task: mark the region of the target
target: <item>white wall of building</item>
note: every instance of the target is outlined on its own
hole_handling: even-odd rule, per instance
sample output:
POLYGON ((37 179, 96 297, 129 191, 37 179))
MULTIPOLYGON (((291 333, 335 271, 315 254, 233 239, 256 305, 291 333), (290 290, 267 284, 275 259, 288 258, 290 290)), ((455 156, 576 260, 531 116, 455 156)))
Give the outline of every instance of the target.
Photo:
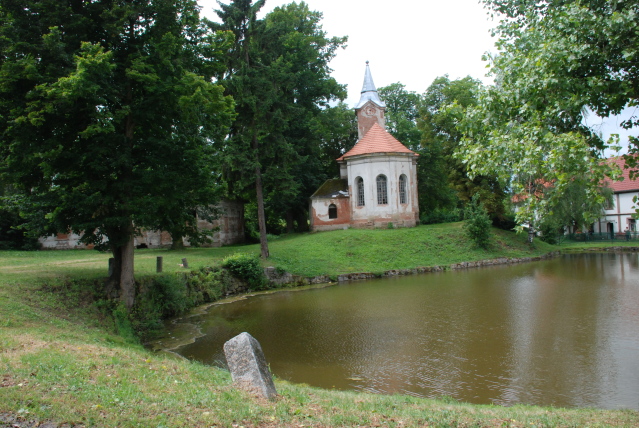
POLYGON ((417 186, 415 157, 411 155, 393 154, 381 154, 377 155, 365 155, 349 158, 347 162, 349 191, 352 215, 351 220, 355 223, 370 223, 369 226, 380 227, 385 222, 397 223, 397 226, 414 226, 418 216, 417 186), (381 174, 385 175, 387 180, 388 204, 380 205, 377 199, 377 177, 381 174), (400 204, 399 187, 399 177, 403 174, 407 179, 407 204, 400 204), (356 180, 358 176, 364 180, 365 200, 365 206, 358 206, 358 198, 356 180))

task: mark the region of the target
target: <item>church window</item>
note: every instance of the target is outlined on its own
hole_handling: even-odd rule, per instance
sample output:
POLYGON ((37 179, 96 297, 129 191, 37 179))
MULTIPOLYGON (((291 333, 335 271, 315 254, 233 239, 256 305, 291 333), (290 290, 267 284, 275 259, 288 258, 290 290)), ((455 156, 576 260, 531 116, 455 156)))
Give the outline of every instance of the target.
POLYGON ((388 204, 387 185, 387 179, 385 175, 379 175, 376 180, 377 184, 377 198, 378 204, 383 205, 388 204))
POLYGON ((407 181, 406 177, 403 173, 399 178, 399 193, 400 203, 403 204, 407 204, 407 188, 406 190, 407 181))
POLYGON ((357 191, 357 206, 363 206, 365 205, 364 190, 364 185, 363 180, 361 177, 357 177, 356 181, 357 191))
POLYGON ((338 217, 337 212, 337 208, 335 204, 330 204, 328 208, 329 219, 335 219, 338 217))

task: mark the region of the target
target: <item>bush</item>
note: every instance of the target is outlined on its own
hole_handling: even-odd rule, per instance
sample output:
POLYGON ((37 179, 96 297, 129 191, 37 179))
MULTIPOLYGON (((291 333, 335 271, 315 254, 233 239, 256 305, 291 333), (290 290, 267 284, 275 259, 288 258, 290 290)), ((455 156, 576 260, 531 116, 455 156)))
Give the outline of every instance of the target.
POLYGON ((449 223, 456 222, 462 220, 462 212, 459 208, 449 209, 438 208, 430 212, 425 213, 420 216, 420 224, 430 224, 449 223))
POLYGON ((471 202, 466 206, 464 228, 468 236, 476 243, 478 247, 486 249, 489 245, 490 239, 491 221, 484 206, 479 201, 479 195, 475 194, 472 198, 471 202))
POLYGON ((0 207, 0 250, 23 250, 25 251, 38 250, 40 246, 38 239, 27 235, 22 227, 25 222, 15 210, 4 209, 0 207))
POLYGON ((228 269, 231 274, 237 278, 247 282, 252 287, 256 289, 262 289, 267 288, 268 282, 266 278, 258 256, 242 253, 238 253, 227 257, 222 262, 222 267, 228 269))
POLYGON ((513 231, 517 225, 514 215, 503 215, 501 216, 494 216, 492 219, 492 225, 500 229, 508 231, 513 231))
POLYGON ((542 241, 552 245, 556 245, 560 243, 563 233, 563 229, 558 222, 551 220, 542 222, 539 226, 538 231, 540 234, 540 238, 542 241))

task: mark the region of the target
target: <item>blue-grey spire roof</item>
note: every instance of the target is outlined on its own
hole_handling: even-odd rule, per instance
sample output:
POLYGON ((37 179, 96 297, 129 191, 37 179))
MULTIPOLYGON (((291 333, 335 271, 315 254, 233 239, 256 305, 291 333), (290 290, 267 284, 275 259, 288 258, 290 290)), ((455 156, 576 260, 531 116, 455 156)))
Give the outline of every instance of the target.
POLYGON ((357 109, 361 108, 364 104, 370 100, 380 107, 386 107, 385 103, 381 100, 374 84, 370 70, 368 61, 366 61, 366 68, 364 82, 361 93, 361 97, 360 100, 354 108, 357 109))

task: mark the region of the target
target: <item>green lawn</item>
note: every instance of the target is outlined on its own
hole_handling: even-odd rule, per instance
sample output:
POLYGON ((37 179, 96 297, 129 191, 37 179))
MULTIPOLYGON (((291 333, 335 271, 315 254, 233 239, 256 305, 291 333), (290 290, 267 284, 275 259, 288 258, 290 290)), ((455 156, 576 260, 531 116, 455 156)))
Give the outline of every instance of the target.
MULTIPOLYGON (((261 401, 233 388, 228 373, 218 369, 152 352, 112 334, 112 320, 103 317, 79 287, 87 282, 59 281, 64 278, 99 279, 106 275, 108 254, 86 251, 0 252, 0 422, 4 413, 24 418, 103 427, 238 427, 429 426, 509 426, 514 427, 639 426, 639 413, 635 411, 611 411, 592 409, 563 409, 522 406, 509 407, 470 405, 448 399, 430 400, 404 396, 390 396, 323 390, 276 380, 279 397, 273 402, 261 401)), ((305 276, 354 272, 378 272, 389 269, 439 265, 499 257, 523 257, 543 254, 558 248, 538 242, 531 248, 525 242, 525 237, 496 230, 492 248, 487 251, 475 249, 464 237, 459 223, 390 230, 354 230, 285 236, 271 241, 272 258, 267 262, 305 276)), ((163 256, 165 271, 184 270, 179 265, 185 256, 193 268, 218 263, 223 257, 238 251, 258 253, 258 245, 186 250, 177 252, 164 250, 136 250, 136 275, 154 275, 156 256, 163 256)))

